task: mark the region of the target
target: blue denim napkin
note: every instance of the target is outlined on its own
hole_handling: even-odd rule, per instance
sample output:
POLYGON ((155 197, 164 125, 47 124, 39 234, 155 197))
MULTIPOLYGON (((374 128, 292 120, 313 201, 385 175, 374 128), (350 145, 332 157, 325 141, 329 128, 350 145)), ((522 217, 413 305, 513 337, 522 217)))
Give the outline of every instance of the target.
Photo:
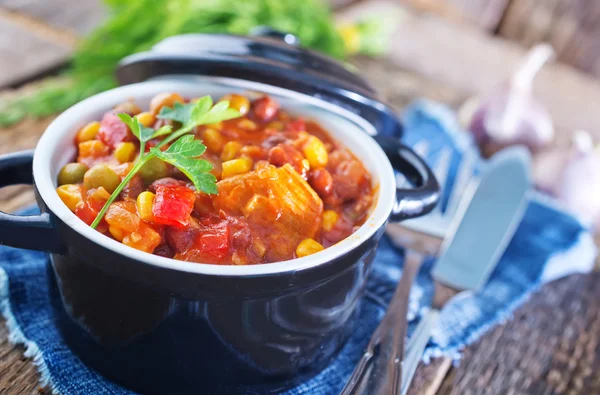
MULTIPOLYGON (((424 359, 444 355, 459 360, 462 348, 478 339, 485 331, 506 319, 543 283, 571 273, 591 271, 596 252, 591 235, 577 220, 561 211, 549 202, 535 197, 530 203, 523 220, 514 237, 486 286, 479 294, 466 296, 449 304, 442 313, 439 327, 425 352, 424 359)), ((49 385, 56 393, 84 395, 91 394, 134 394, 109 381, 85 366, 64 344, 55 324, 47 282, 47 258, 43 253, 0 247, 0 311, 7 320, 11 341, 25 345, 27 356, 32 358, 42 374, 42 385, 49 385)), ((307 382, 284 393, 288 395, 330 395, 339 393, 382 316, 402 271, 402 253, 385 236, 381 243, 361 308, 361 321, 346 345, 328 368, 307 382)), ((442 146, 452 146, 451 172, 455 172, 466 153, 473 149, 468 137, 460 131, 451 112, 442 106, 426 102, 417 102, 404 113, 405 129, 405 141, 411 145, 425 137, 433 146, 426 158, 431 164, 442 146)), ((409 317, 411 321, 409 334, 431 301, 432 282, 429 274, 433 260, 425 263, 412 290, 409 317)), ((443 208, 447 203, 447 198, 455 179, 449 176, 448 187, 444 191, 443 208)), ((260 389, 248 389, 247 394, 260 394, 260 389)), ((25 212, 31 214, 37 210, 32 209, 25 212)))

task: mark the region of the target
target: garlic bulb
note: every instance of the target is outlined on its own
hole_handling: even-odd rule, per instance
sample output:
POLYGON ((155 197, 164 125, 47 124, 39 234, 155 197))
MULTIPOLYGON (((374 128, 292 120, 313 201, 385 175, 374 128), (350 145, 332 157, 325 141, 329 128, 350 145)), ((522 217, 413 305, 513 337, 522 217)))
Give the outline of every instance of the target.
POLYGON ((508 81, 497 86, 485 97, 476 97, 466 102, 460 110, 459 115, 461 122, 466 129, 472 132, 484 155, 488 156, 500 149, 513 144, 524 144, 534 151, 546 145, 552 141, 554 136, 554 130, 551 118, 546 109, 532 95, 532 83, 534 78, 543 65, 555 55, 551 46, 547 44, 540 44, 531 49, 523 63, 508 81))
POLYGON ((589 226, 600 219, 600 152, 594 148, 591 136, 585 131, 578 130, 574 133, 571 146, 568 150, 555 148, 535 155, 533 165, 533 176, 536 187, 556 197, 563 207, 577 216, 589 226))

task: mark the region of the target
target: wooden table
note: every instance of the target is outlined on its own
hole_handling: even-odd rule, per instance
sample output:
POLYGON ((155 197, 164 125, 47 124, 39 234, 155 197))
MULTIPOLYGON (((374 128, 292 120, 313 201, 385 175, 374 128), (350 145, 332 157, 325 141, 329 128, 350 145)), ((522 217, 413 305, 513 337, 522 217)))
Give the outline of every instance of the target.
MULTIPOLYGON (((546 285, 518 310, 506 324, 496 327, 466 349, 460 366, 453 368, 446 360, 437 360, 429 366, 419 368, 411 394, 600 394, 600 300, 599 273, 569 277, 546 285)), ((398 112, 415 98, 424 97, 440 101, 456 107, 472 92, 490 87, 512 68, 524 49, 506 42, 477 34, 473 29, 444 22, 434 17, 404 11, 400 17, 401 21, 390 55, 385 59, 358 58, 353 61, 398 112)), ((15 81, 32 78, 61 63, 69 52, 78 33, 90 26, 82 18, 97 19, 97 14, 89 15, 96 1, 79 0, 87 11, 78 14, 72 9, 69 18, 79 21, 74 25, 30 9, 19 9, 14 1, 0 0, 0 48, 13 37, 23 40, 23 31, 34 38, 21 46, 31 51, 38 50, 38 61, 27 70, 13 70, 14 60, 0 59, 0 85, 11 86, 15 81), (48 46, 35 40, 48 41, 56 51, 53 55, 39 53, 48 46), (78 26, 74 31, 69 26, 78 26)), ((558 65, 545 70, 535 88, 553 112, 559 132, 559 144, 566 139, 571 128, 584 126, 596 136, 600 136, 600 122, 596 117, 596 109, 585 101, 600 103, 600 86, 598 82, 566 66, 558 65), (560 100, 565 95, 569 95, 570 101, 560 100)), ((0 319, 0 394, 38 394, 38 376, 34 364, 23 356, 23 347, 9 344, 4 323, 0 319)), ((27 120, 12 127, 0 130, 0 153, 34 147, 39 136, 52 118, 37 121, 27 120)), ((0 210, 12 211, 33 201, 30 187, 11 187, 0 190, 0 210)), ((341 12, 338 17, 342 19, 364 11, 360 7, 341 12)), ((378 7, 388 7, 390 2, 374 1, 378 7)))

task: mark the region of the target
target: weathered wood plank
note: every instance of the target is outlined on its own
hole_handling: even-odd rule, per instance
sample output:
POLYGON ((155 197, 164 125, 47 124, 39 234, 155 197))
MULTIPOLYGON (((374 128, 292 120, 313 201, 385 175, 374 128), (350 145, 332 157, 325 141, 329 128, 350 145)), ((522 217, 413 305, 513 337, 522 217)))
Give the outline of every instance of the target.
POLYGON ((75 33, 78 35, 83 35, 95 27, 105 16, 106 11, 101 0, 30 0, 26 1, 18 0, 0 0, 0 7, 29 16, 49 25, 59 29, 75 33))
MULTIPOLYGON (((340 18, 350 18, 374 11, 389 14, 394 12, 400 14, 399 23, 393 38, 388 59, 400 68, 441 83, 466 97, 471 94, 487 91, 506 78, 517 66, 527 51, 521 46, 503 39, 482 34, 478 28, 455 24, 436 16, 416 13, 392 0, 375 0, 359 4, 346 11, 340 18)), ((588 129, 596 138, 600 138, 600 124, 597 107, 600 102, 600 81, 569 66, 561 64, 550 64, 542 70, 535 81, 534 92, 548 108, 558 130, 569 131, 575 128, 588 129)))
POLYGON ((600 298, 599 273, 588 275, 575 275, 547 285, 516 313, 512 319, 488 333, 474 345, 466 349, 460 366, 449 375, 441 387, 439 394, 465 395, 474 394, 600 394, 600 381, 598 373, 600 366, 600 310, 598 302, 600 298))
POLYGON ((600 2, 593 0, 513 0, 508 8, 499 30, 501 36, 514 40, 526 46, 530 46, 538 42, 547 41, 556 48, 559 59, 582 70, 590 73, 596 76, 600 76, 600 47, 598 40, 600 33, 600 26, 597 22, 600 18, 600 2))
POLYGON ((25 79, 58 66, 64 62, 70 54, 71 50, 68 46, 51 42, 24 29, 12 21, 0 15, 0 53, 3 53, 0 57, 0 89, 4 88, 25 79))
POLYGON ((442 16, 455 22, 464 23, 469 23, 479 27, 485 31, 492 32, 497 29, 509 4, 510 0, 448 0, 444 1, 430 0, 403 0, 404 3, 416 9, 442 16))

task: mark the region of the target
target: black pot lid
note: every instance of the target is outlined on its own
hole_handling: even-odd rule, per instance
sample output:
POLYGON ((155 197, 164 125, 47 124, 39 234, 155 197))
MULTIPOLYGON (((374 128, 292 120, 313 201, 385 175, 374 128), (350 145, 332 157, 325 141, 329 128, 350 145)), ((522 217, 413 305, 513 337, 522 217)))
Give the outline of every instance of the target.
POLYGON ((380 134, 400 136, 402 129, 400 122, 389 107, 379 100, 373 88, 361 77, 334 59, 300 47, 298 40, 294 35, 282 33, 266 28, 258 28, 250 37, 221 34, 188 34, 169 37, 155 45, 150 51, 138 53, 125 58, 120 62, 116 74, 119 83, 123 85, 140 82, 159 76, 188 74, 234 78, 258 82, 306 94, 337 105, 355 113, 371 123, 380 134))

